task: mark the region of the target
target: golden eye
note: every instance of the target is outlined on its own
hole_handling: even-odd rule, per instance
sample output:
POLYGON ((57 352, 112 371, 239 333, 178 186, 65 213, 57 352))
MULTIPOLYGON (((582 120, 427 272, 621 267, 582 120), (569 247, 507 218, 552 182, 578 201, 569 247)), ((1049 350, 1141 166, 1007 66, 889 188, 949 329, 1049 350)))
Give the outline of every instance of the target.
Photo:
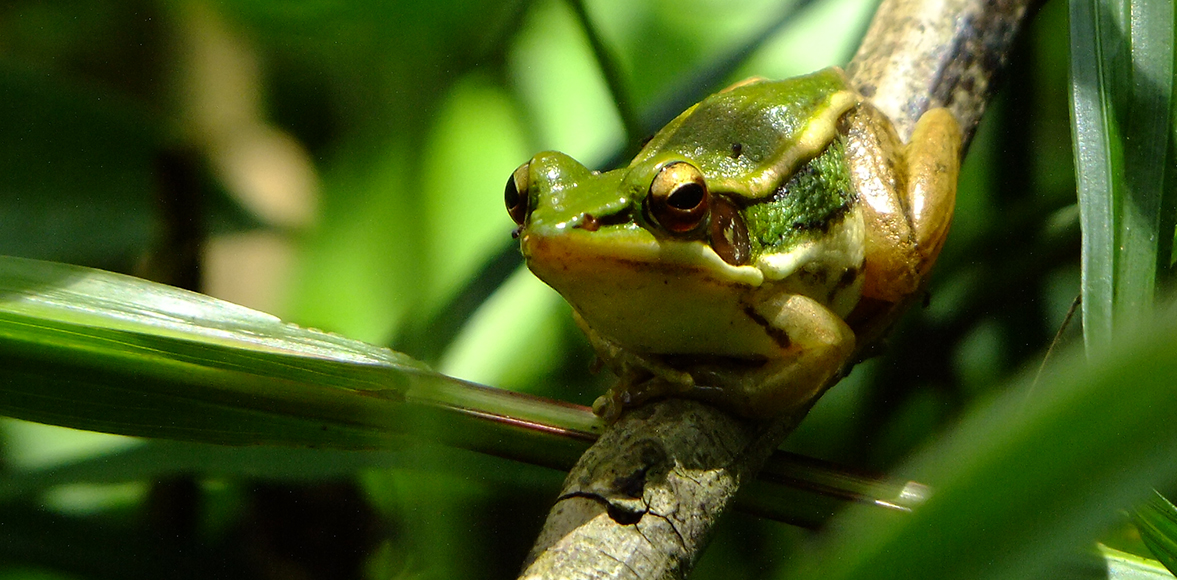
POLYGON ((702 173, 694 166, 685 162, 674 162, 663 167, 655 177, 650 187, 649 194, 645 201, 646 215, 670 233, 682 234, 695 231, 707 220, 710 203, 710 196, 702 173))
POLYGON ((530 175, 529 168, 530 162, 526 162, 516 169, 506 183, 504 198, 506 207, 510 216, 516 224, 522 226, 528 215, 530 202, 529 186, 530 175))

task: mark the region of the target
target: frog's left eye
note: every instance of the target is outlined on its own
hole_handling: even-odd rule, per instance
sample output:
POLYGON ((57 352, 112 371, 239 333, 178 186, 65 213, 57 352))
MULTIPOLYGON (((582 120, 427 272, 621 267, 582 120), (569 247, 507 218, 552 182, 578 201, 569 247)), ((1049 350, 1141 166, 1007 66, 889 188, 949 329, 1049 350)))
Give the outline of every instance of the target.
POLYGON ((530 173, 529 169, 530 161, 518 166, 506 183, 504 198, 507 209, 510 216, 517 225, 523 225, 529 211, 530 199, 529 189, 530 181, 530 173))
POLYGON ((710 195, 703 176, 699 169, 686 162, 675 162, 662 167, 651 184, 645 207, 648 216, 669 232, 680 234, 694 231, 706 220, 710 203, 710 195))

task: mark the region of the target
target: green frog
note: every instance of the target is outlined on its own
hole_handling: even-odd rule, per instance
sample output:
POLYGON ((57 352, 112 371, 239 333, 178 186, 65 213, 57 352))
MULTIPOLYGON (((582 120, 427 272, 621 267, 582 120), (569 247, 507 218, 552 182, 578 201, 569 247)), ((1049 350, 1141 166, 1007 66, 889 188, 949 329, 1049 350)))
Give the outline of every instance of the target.
POLYGON ((841 69, 833 68, 781 81, 750 79, 710 96, 679 115, 652 138, 625 168, 596 173, 560 152, 541 152, 518 168, 507 182, 504 198, 529 269, 571 303, 575 318, 603 363, 619 377, 618 383, 595 402, 593 411, 609 419, 652 398, 678 396, 699 399, 752 419, 770 420, 810 404, 860 359, 919 292, 947 234, 954 204, 962 134, 954 117, 945 109, 931 109, 919 119, 909 143, 902 144, 889 120, 852 88, 841 69))

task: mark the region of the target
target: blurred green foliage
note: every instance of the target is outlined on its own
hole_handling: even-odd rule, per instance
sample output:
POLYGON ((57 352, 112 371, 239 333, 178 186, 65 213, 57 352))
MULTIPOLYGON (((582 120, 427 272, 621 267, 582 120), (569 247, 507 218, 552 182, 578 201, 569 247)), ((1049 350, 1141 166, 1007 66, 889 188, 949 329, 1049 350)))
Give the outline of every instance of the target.
MULTIPOLYGON (((556 148, 599 168, 625 147, 621 121, 575 14, 563 2, 250 0, 13 2, 0 6, 0 253, 101 267, 193 287, 303 324, 403 350, 445 372, 487 384, 589 403, 609 379, 586 374, 591 355, 559 297, 518 267, 501 198, 506 176, 536 151, 556 148)), ((1 577, 498 578, 515 573, 563 474, 450 449, 408 449, 382 468, 365 465, 313 474, 296 455, 265 455, 279 468, 186 474, 134 485, 74 484, 0 504, 1 577)), ((1038 365, 1079 290, 1079 232, 1068 113, 1066 6, 1048 2, 1026 31, 965 163, 952 233, 939 262, 926 304, 905 318, 880 357, 865 363, 824 398, 785 448, 862 469, 887 471, 943 434, 975 403, 992 399, 1020 372, 1038 365)), ((867 0, 820 0, 803 6, 715 87, 691 80, 760 34, 788 4, 773 0, 594 1, 586 10, 619 62, 624 86, 644 122, 658 117, 665 103, 702 95, 747 75, 785 77, 848 61, 874 7, 867 0)), ((724 521, 694 578, 773 578, 813 544, 814 533, 736 513, 724 521)), ((2 468, 13 474, 102 456, 138 443, 12 421, 4 425, 2 468)), ((1145 553, 1131 536, 1117 545, 1145 553)), ((206 449, 191 464, 214 464, 206 449)), ((1062 333, 1062 342, 1075 342, 1074 324, 1062 333)))

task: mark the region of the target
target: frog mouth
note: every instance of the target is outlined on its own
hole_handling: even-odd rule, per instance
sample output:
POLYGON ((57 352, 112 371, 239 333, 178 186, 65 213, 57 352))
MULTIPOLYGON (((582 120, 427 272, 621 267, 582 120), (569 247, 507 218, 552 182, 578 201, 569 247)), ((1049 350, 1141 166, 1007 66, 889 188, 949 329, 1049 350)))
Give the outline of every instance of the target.
POLYGON ((634 352, 702 353, 739 356, 765 352, 767 342, 759 326, 740 311, 741 299, 757 292, 764 278, 759 269, 749 266, 733 266, 724 262, 701 241, 662 240, 632 224, 602 227, 594 231, 569 226, 561 232, 546 230, 531 230, 521 235, 521 247, 531 272, 563 296, 583 320, 585 326, 634 352), (739 340, 729 340, 714 329, 738 329, 739 340), (668 313, 670 320, 652 324, 651 314, 668 313))
POLYGON ((556 231, 535 230, 524 232, 521 237, 521 249, 530 267, 541 279, 558 278, 562 272, 577 271, 586 276, 603 276, 612 271, 646 271, 657 277, 656 271, 665 276, 696 276, 720 282, 756 287, 763 283, 764 276, 760 269, 749 265, 733 265, 726 262, 703 240, 662 239, 629 220, 587 219, 582 222, 556 231))

